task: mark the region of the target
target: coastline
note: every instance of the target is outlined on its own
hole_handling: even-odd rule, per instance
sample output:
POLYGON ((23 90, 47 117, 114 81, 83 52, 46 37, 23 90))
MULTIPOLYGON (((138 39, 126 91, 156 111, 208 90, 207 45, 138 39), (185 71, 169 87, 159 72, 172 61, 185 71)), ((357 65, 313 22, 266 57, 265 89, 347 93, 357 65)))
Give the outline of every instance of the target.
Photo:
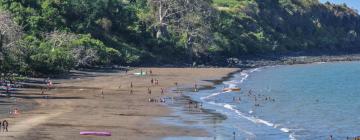
POLYGON ((257 68, 266 66, 285 65, 307 64, 315 63, 330 62, 339 62, 356 61, 360 61, 360 54, 346 54, 344 55, 341 54, 337 55, 319 55, 311 56, 307 55, 285 56, 280 56, 274 57, 270 56, 266 57, 266 56, 255 58, 250 59, 246 58, 242 61, 234 65, 240 68, 246 69, 253 68, 257 68))
MULTIPOLYGON (((203 86, 199 88, 199 91, 205 91, 210 90, 214 88, 214 86, 219 85, 225 82, 234 77, 234 75, 244 71, 251 70, 255 70, 259 68, 263 68, 268 67, 286 65, 296 65, 313 64, 332 63, 343 62, 347 62, 360 61, 360 55, 342 55, 344 56, 339 56, 335 57, 331 56, 303 56, 291 57, 287 57, 280 61, 265 61, 261 60, 253 61, 252 62, 251 66, 247 66, 239 65, 239 70, 232 72, 229 73, 225 75, 221 78, 212 80, 202 79, 202 81, 209 82, 211 82, 213 86, 203 86)), ((207 108, 200 108, 201 110, 200 112, 204 114, 213 115, 213 117, 219 119, 219 120, 224 119, 224 121, 227 117, 225 114, 219 113, 215 110, 214 110, 207 108)), ((185 99, 195 103, 199 102, 189 95, 184 94, 186 95, 183 95, 183 99, 185 99)), ((192 87, 188 87, 183 91, 188 91, 187 93, 191 94, 192 87)), ((182 112, 183 113, 189 113, 189 111, 177 108, 177 110, 182 112)), ((188 103, 187 102, 182 104, 182 108, 187 108, 188 103)), ((172 137, 168 140, 173 140, 181 139, 181 137, 175 138, 177 137, 172 137)), ((191 137, 188 139, 196 139, 196 137, 191 137)), ((202 118, 210 120, 209 118, 202 118)), ((291 134, 289 138, 292 138, 291 134)), ((206 137, 204 138, 208 138, 210 137, 206 137)), ((212 135, 207 135, 210 136, 212 135)))
MULTIPOLYGON (((123 72, 114 72, 105 74, 93 73, 93 75, 80 76, 76 78, 61 80, 56 89, 48 93, 53 97, 47 101, 38 97, 33 99, 38 103, 35 109, 23 112, 22 116, 15 118, 8 118, 11 122, 9 133, 1 134, 0 137, 7 139, 64 139, 70 137, 76 139, 93 138, 77 134, 83 130, 104 130, 113 131, 113 136, 108 139, 160 139, 170 137, 210 137, 209 133, 205 130, 196 128, 194 129, 160 123, 157 119, 166 118, 171 118, 176 119, 181 116, 171 115, 175 112, 169 106, 159 103, 152 103, 146 102, 148 98, 160 98, 160 88, 166 88, 166 97, 175 97, 179 94, 171 92, 174 87, 174 82, 178 82, 185 91, 191 89, 194 83, 198 84, 200 90, 206 90, 229 79, 235 74, 244 70, 266 66, 285 65, 281 63, 269 63, 262 61, 258 61, 250 67, 234 68, 137 68, 131 71, 127 75, 123 72), (159 78, 160 86, 154 87, 153 94, 149 96, 146 93, 147 87, 151 87, 150 82, 151 77, 155 78, 159 78), (147 71, 151 69, 155 72, 153 76, 138 77, 131 74, 142 70, 147 71), (105 88, 105 97, 110 96, 114 98, 104 102, 99 99, 99 91, 105 88), (129 95, 129 87, 130 81, 138 83, 136 84, 135 95, 129 95), (100 106, 90 105, 94 103, 99 104, 105 104, 100 106), (119 102, 116 98, 122 98, 119 104, 115 102, 119 102), (109 120, 101 122, 104 117, 109 120), (118 120, 122 121, 115 123, 113 122, 118 120)), ((218 118, 224 118, 223 114, 219 114, 211 110, 204 109, 200 113, 212 116, 218 118)), ((323 61, 313 61, 318 59, 303 59, 307 61, 297 61, 291 64, 305 64, 323 62, 323 61)), ((331 59, 342 61, 356 61, 360 59, 350 59, 342 57, 331 59)), ((186 103, 182 102, 181 108, 186 108, 186 103)), ((190 98, 182 98, 179 100, 193 100, 190 98)), ((326 62, 335 62, 333 61, 324 61, 326 62)))

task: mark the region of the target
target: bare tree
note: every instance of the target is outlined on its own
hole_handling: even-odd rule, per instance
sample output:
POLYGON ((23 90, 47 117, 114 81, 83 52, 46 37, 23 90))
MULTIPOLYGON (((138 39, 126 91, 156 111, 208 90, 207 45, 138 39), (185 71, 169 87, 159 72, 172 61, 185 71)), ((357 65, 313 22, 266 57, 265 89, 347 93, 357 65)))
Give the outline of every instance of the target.
POLYGON ((157 31, 156 36, 158 38, 162 37, 167 35, 167 25, 168 27, 170 21, 175 18, 181 18, 177 16, 184 14, 187 10, 188 10, 186 5, 183 5, 184 1, 188 1, 186 0, 149 0, 149 3, 155 15, 156 21, 157 21, 154 26, 155 26, 157 31))
POLYGON ((75 44, 72 42, 80 38, 80 35, 75 35, 77 34, 72 33, 57 31, 53 31, 53 32, 45 34, 46 40, 47 40, 51 43, 54 48, 62 47, 66 47, 68 49, 69 53, 71 53, 75 61, 75 66, 78 67, 84 67, 91 66, 96 62, 98 62, 100 58, 98 52, 98 50, 94 48, 96 46, 90 47, 85 45, 81 45, 75 44))
POLYGON ((0 69, 3 70, 2 66, 4 65, 5 57, 5 56, 9 56, 14 57, 18 55, 11 55, 11 53, 16 53, 20 51, 19 46, 15 43, 23 36, 22 27, 20 26, 15 22, 14 21, 9 13, 2 11, 0 11, 0 62, 1 64, 0 69))
POLYGON ((156 20, 157 21, 153 27, 155 27, 157 32, 156 35, 157 38, 163 37, 167 37, 169 30, 181 37, 185 37, 185 48, 189 50, 189 54, 192 56, 196 56, 200 52, 204 52, 209 45, 212 41, 212 36, 210 32, 211 28, 211 23, 214 13, 214 11, 209 4, 208 0, 149 0, 149 3, 152 8, 153 13, 156 20))
POLYGON ((55 30, 55 31, 48 33, 45 34, 45 36, 46 40, 50 42, 52 45, 52 46, 56 48, 61 47, 65 47, 70 46, 71 42, 79 38, 79 35, 77 35, 73 33, 63 32, 55 30))
POLYGON ((199 51, 211 42, 211 37, 210 32, 211 26, 210 22, 213 15, 213 10, 209 4, 208 0, 149 0, 149 5, 153 8, 151 8, 155 18, 156 23, 151 27, 155 27, 156 31, 156 38, 164 37, 168 37, 168 30, 170 30, 178 35, 184 36, 186 37, 185 48, 189 49, 196 52, 199 51), (198 46, 196 48, 193 46, 198 46))

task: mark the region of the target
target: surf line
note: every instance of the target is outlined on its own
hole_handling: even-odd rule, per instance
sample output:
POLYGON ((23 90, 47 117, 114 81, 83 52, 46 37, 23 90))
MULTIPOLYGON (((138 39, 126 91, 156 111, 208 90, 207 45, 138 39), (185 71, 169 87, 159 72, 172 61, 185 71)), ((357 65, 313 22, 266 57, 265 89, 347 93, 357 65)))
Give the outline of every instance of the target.
MULTIPOLYGON (((229 104, 224 104, 223 107, 232 111, 233 111, 241 117, 246 119, 256 124, 264 124, 270 127, 272 127, 276 129, 278 125, 276 125, 268 121, 260 119, 253 117, 248 116, 238 110, 234 108, 235 107, 229 104)), ((290 140, 296 140, 296 138, 295 138, 293 133, 291 132, 289 128, 288 128, 282 127, 284 128, 280 128, 279 130, 285 133, 288 133, 289 135, 290 140)), ((220 105, 219 103, 218 105, 220 105)))
MULTIPOLYGON (((234 81, 236 80, 226 81, 222 83, 229 86, 227 87, 230 88, 236 87, 236 84, 240 84, 244 82, 249 76, 249 73, 252 73, 256 71, 260 71, 260 68, 256 68, 246 71, 241 72, 240 74, 242 78, 241 77, 240 82, 234 81)), ((199 98, 202 100, 208 99, 212 97, 217 96, 224 93, 230 92, 232 91, 225 91, 221 92, 217 92, 204 97, 199 98)))
POLYGON ((199 98, 202 100, 205 100, 215 96, 217 96, 224 93, 230 92, 232 91, 225 91, 221 92, 217 92, 204 97, 199 98))

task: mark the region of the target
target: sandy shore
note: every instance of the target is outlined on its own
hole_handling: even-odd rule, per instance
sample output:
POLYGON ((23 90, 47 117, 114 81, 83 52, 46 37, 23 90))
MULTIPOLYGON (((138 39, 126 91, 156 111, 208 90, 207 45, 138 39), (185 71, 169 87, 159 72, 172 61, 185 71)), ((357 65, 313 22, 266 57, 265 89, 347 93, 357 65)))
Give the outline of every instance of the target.
POLYGON ((220 79, 228 74, 240 70, 229 68, 151 68, 153 72, 153 76, 137 76, 131 75, 131 73, 150 70, 150 68, 138 68, 125 74, 126 73, 107 73, 99 77, 100 74, 95 73, 76 79, 55 81, 60 83, 55 86, 56 88, 48 92, 50 99, 43 99, 40 94, 40 90, 32 90, 28 93, 23 93, 22 96, 30 96, 34 98, 22 99, 23 100, 34 100, 39 104, 37 109, 29 111, 23 112, 18 116, 14 118, 7 118, 10 124, 9 132, 5 133, 0 133, 0 139, 25 139, 29 140, 46 139, 109 139, 120 140, 124 139, 139 140, 158 139, 170 136, 208 136, 207 132, 203 130, 191 130, 176 126, 170 126, 158 123, 155 119, 161 117, 172 117, 176 118, 179 116, 172 116, 171 111, 165 104, 148 102, 148 98, 158 98, 164 96, 177 96, 170 89, 176 81, 179 86, 191 87, 196 82, 199 86, 204 85, 212 85, 213 83, 201 81, 202 80, 213 80, 220 79), (81 136, 78 132, 87 130, 92 131, 112 131, 112 137, 81 136), (150 82, 151 78, 159 79, 159 86, 153 86, 150 82), (129 94, 131 81, 133 84, 133 94, 129 94), (161 88, 165 88, 165 95, 161 95, 161 88), (151 96, 148 93, 148 87, 152 92, 151 96), (105 92, 102 98, 101 91, 105 92))

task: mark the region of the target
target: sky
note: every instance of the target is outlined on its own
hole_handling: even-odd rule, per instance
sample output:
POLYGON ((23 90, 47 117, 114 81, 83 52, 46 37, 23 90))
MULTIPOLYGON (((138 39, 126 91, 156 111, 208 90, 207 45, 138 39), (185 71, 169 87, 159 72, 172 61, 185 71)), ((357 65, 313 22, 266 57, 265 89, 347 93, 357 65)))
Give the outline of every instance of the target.
POLYGON ((325 3, 327 1, 331 2, 332 3, 341 4, 345 3, 347 6, 357 10, 360 11, 360 0, 320 0, 320 2, 325 3))

